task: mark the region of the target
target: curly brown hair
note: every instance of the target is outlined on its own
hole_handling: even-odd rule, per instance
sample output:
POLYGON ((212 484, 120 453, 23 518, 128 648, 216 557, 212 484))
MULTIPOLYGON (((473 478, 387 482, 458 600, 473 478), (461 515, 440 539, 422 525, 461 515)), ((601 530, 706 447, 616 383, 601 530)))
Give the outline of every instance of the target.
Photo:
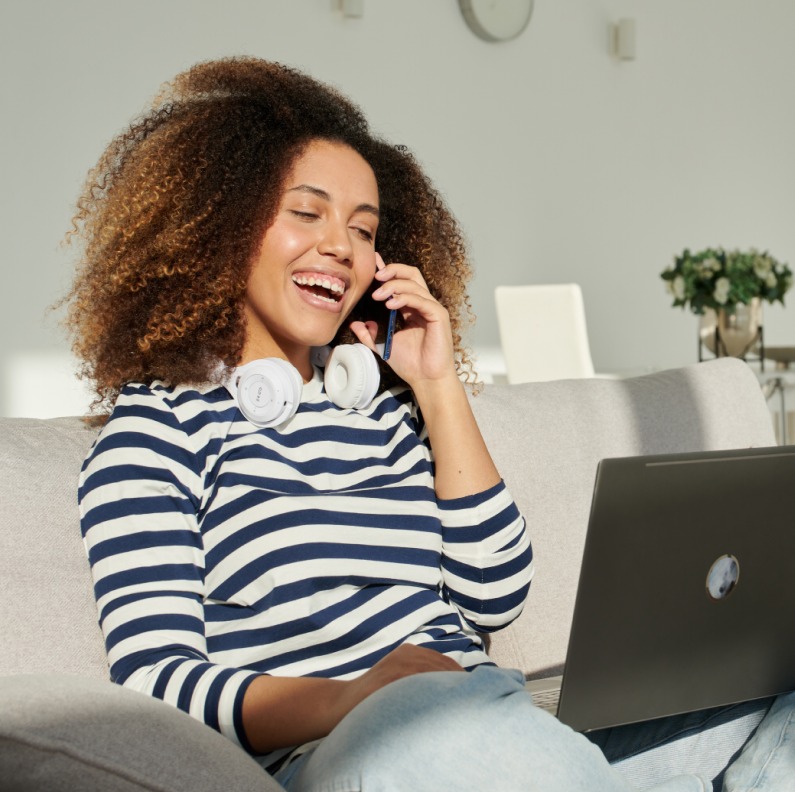
MULTIPOLYGON (((157 380, 173 385, 219 380, 219 360, 228 368, 238 363, 247 333, 243 308, 250 269, 278 206, 282 185, 294 162, 311 141, 321 139, 344 143, 360 153, 373 169, 379 189, 381 217, 377 245, 384 259, 418 265, 431 291, 451 315, 458 370, 472 378, 470 359, 462 344, 462 328, 473 317, 465 288, 471 272, 462 235, 454 218, 410 152, 372 135, 362 111, 336 90, 290 67, 253 58, 231 58, 198 64, 167 84, 146 112, 112 141, 87 179, 67 238, 82 237, 81 255, 72 288, 63 301, 68 307, 65 323, 82 366, 81 374, 94 382, 97 396, 94 412, 107 413, 124 384, 157 380)), ((385 322, 385 307, 364 296, 351 315, 385 322)), ((355 341, 347 327, 340 331, 338 342, 355 341)), ((389 369, 383 369, 383 387, 395 381, 389 369)))

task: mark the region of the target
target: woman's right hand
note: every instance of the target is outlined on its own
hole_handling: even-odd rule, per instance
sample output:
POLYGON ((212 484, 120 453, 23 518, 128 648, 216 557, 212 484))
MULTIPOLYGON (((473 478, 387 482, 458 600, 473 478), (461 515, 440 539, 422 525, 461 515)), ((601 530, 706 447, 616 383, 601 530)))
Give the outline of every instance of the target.
POLYGON ((438 671, 464 671, 463 667, 452 659, 434 650, 409 644, 403 644, 392 651, 361 676, 348 682, 347 687, 341 698, 340 705, 343 710, 340 719, 367 697, 383 687, 399 679, 416 674, 438 671))
POLYGON ((358 678, 346 681, 326 679, 319 677, 290 678, 265 675, 258 677, 250 684, 243 701, 243 723, 248 741, 257 752, 264 753, 277 748, 293 746, 326 736, 350 711, 370 695, 393 681, 415 674, 436 671, 463 671, 462 667, 452 659, 431 649, 405 644, 392 651, 358 678))

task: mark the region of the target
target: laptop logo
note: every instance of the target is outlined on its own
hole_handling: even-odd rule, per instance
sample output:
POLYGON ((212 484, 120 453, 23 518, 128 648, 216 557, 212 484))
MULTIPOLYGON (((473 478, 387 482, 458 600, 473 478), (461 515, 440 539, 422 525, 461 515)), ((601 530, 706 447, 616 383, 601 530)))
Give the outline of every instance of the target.
POLYGON ((710 567, 706 580, 706 590, 708 597, 714 601, 723 600, 733 592, 739 580, 740 569, 738 560, 732 555, 726 554, 719 557, 710 567))

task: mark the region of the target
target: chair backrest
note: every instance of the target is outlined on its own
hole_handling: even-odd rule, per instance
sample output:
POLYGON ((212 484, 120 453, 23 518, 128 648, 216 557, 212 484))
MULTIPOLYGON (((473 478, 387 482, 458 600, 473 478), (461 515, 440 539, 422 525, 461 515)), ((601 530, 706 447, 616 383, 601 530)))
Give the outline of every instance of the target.
POLYGON ((594 377, 594 371, 588 339, 582 293, 578 284, 548 284, 542 285, 499 286, 494 290, 501 343, 507 370, 507 381, 512 384, 530 382, 594 377))

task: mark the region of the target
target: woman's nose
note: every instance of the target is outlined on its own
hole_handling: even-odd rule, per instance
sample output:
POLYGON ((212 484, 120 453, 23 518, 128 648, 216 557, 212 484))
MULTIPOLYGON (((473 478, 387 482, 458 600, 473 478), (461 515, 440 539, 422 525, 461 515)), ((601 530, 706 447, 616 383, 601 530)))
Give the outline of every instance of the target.
POLYGON ((349 230, 346 224, 331 222, 324 227, 324 232, 318 247, 319 252, 324 255, 329 255, 343 261, 349 261, 352 257, 353 252, 349 230))

